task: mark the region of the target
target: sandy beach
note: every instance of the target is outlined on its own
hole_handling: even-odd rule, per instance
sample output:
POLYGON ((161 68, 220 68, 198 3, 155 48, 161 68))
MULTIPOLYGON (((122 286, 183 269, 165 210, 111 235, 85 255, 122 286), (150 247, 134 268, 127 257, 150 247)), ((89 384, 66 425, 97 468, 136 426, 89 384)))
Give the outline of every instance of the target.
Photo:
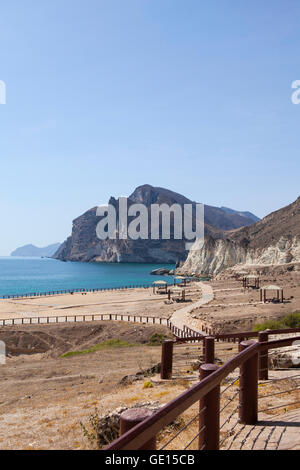
POLYGON ((0 300, 0 320, 39 318, 47 318, 77 315, 93 315, 110 314, 152 317, 166 319, 171 318, 175 311, 187 307, 191 311, 184 323, 201 331, 203 326, 210 328, 217 332, 226 332, 251 330, 254 324, 277 318, 286 314, 300 310, 300 272, 290 273, 285 274, 260 276, 260 286, 275 284, 283 288, 284 292, 284 303, 276 303, 272 302, 264 303, 260 302, 260 294, 258 289, 243 289, 241 281, 231 277, 226 279, 217 279, 207 282, 190 284, 185 288, 187 301, 183 303, 173 302, 168 304, 168 296, 164 294, 154 294, 152 288, 140 288, 123 290, 67 294, 39 297, 0 300), (213 294, 213 299, 197 307, 202 295, 203 286, 207 286, 213 294))
MULTIPOLYGON (((179 308, 177 302, 168 303, 168 296, 165 294, 154 294, 152 288, 139 288, 116 291, 109 291, 66 294, 43 297, 38 297, 4 300, 0 299, 0 320, 7 319, 20 319, 25 318, 67 316, 78 315, 94 315, 105 314, 132 315, 151 317, 156 317, 165 319, 169 318, 176 309, 179 308)), ((191 284, 186 289, 187 304, 195 301, 201 297, 201 291, 195 284, 191 284)))

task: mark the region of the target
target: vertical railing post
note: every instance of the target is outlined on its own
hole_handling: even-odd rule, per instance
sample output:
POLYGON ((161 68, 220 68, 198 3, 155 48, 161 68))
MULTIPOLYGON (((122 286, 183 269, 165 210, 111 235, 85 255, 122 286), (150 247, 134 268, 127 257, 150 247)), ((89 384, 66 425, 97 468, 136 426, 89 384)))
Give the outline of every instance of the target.
MULTIPOLYGON (((220 384, 203 397, 200 401, 199 430, 200 434, 199 435, 198 446, 199 450, 219 450, 220 432, 220 384)), ((217 365, 213 364, 203 364, 200 368, 200 380, 202 380, 212 373, 219 369, 217 365)))
MULTIPOLYGON (((121 414, 120 419, 120 434, 122 435, 149 417, 154 413, 150 410, 145 408, 133 408, 127 410, 121 414)), ((154 436, 141 447, 136 450, 156 450, 156 436, 154 436)))
POLYGON ((173 352, 173 344, 174 344, 173 340, 165 340, 162 344, 162 348, 161 369, 161 379, 171 379, 172 377, 173 352))
MULTIPOLYGON (((239 419, 242 424, 253 424, 257 423, 258 415, 258 354, 256 351, 253 356, 243 363, 240 369, 240 379, 239 402, 239 419)), ((251 340, 240 342, 239 348, 240 352, 257 342, 251 340)))
POLYGON ((205 353, 204 360, 205 364, 214 364, 215 360, 215 338, 210 336, 208 336, 204 338, 205 348, 205 353))
MULTIPOLYGON (((268 380, 268 348, 262 348, 262 346, 259 350, 259 380, 268 380)), ((259 343, 266 342, 268 341, 268 335, 269 337, 268 331, 263 331, 258 333, 258 339, 259 343)))

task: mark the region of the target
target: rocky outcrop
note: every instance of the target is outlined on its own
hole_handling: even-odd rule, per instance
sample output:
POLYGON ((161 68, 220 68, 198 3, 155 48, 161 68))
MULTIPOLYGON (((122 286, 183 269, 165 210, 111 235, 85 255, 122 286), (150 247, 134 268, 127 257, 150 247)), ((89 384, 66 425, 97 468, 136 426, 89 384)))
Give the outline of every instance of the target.
POLYGON ((224 233, 222 237, 216 239, 207 235, 203 246, 198 246, 199 243, 196 241, 189 253, 186 261, 178 271, 181 273, 189 273, 196 272, 203 275, 213 275, 219 273, 224 270, 239 265, 255 265, 262 266, 285 265, 289 269, 290 264, 300 263, 300 197, 294 203, 282 209, 271 214, 252 226, 224 233))
MULTIPOLYGON (((299 335, 298 333, 290 333, 288 337, 295 337, 295 341, 291 346, 283 347, 279 349, 270 350, 268 355, 269 367, 271 369, 299 368, 300 364, 300 341, 296 339, 299 335)), ((275 335, 269 334, 269 340, 277 340, 286 338, 286 335, 275 335)))
MULTIPOLYGON (((181 240, 175 239, 165 240, 161 239, 155 240, 149 239, 127 240, 98 240, 96 233, 96 227, 100 219, 96 213, 98 208, 94 207, 73 221, 72 235, 63 243, 55 254, 54 258, 64 260, 94 262, 138 262, 175 264, 186 260, 187 254, 185 243, 184 233, 181 240)), ((225 230, 233 229, 253 223, 253 219, 235 211, 230 212, 211 206, 205 206, 205 232, 214 236, 221 233, 225 230)), ((148 185, 144 185, 137 188, 128 199, 128 206, 134 203, 141 203, 147 206, 149 214, 151 204, 166 204, 171 205, 175 203, 180 205, 189 204, 197 204, 179 194, 163 188, 159 188, 148 185)), ((112 197, 109 201, 116 209, 118 219, 118 201, 112 197)), ((171 235, 174 230, 171 218, 171 235)))
MULTIPOLYGON (((94 424, 96 433, 97 446, 100 448, 112 442, 119 437, 120 431, 120 418, 123 413, 128 410, 134 407, 122 406, 102 416, 95 416, 92 424, 94 424)), ((134 408, 144 408, 153 412, 153 413, 160 409, 162 405, 157 401, 152 401, 148 402, 140 403, 135 403, 134 408)), ((85 435, 89 436, 88 435, 87 429, 83 426, 85 435)))
POLYGON ((282 369, 295 368, 299 369, 300 362, 299 343, 299 344, 289 348, 289 350, 283 350, 286 348, 282 348, 269 356, 269 369, 282 369))
POLYGON ((158 276, 164 275, 168 275, 170 272, 170 270, 166 268, 159 268, 157 269, 156 269, 150 272, 151 275, 160 275, 158 276))

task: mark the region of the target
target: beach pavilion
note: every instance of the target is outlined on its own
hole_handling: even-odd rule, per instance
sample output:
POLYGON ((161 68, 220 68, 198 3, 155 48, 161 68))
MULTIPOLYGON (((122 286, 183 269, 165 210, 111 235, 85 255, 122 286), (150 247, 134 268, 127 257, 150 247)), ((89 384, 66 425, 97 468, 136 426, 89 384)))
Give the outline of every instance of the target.
POLYGON ((167 294, 167 288, 168 284, 167 281, 163 280, 156 280, 158 281, 154 281, 152 285, 153 285, 153 293, 163 293, 167 294))
POLYGON ((245 288, 254 288, 258 289, 259 287, 260 279, 258 275, 246 275, 248 276, 244 276, 242 280, 243 286, 245 288))
POLYGON ((267 285, 269 286, 265 286, 260 289, 260 301, 264 301, 262 302, 264 303, 268 301, 273 301, 274 299, 274 297, 268 299, 267 296, 267 292, 276 292, 276 297, 277 301, 283 303, 284 298, 283 293, 283 288, 279 287, 281 286, 273 285, 267 285))
POLYGON ((242 280, 246 275, 247 277, 248 273, 247 271, 238 271, 240 272, 236 272, 234 276, 239 280, 242 280))
POLYGON ((172 296, 173 295, 175 296, 171 298, 175 299, 173 300, 180 300, 185 301, 185 289, 180 288, 179 286, 176 286, 171 289, 172 296))
POLYGON ((183 276, 175 276, 174 279, 174 286, 178 285, 177 284, 177 280, 181 281, 179 282, 181 283, 185 286, 186 286, 187 280, 187 278, 183 276))

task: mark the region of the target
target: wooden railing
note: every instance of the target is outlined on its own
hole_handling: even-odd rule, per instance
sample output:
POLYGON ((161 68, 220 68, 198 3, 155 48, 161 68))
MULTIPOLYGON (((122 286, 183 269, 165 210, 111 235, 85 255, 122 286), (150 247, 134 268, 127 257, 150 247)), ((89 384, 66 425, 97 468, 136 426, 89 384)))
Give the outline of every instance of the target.
POLYGON ((130 289, 134 289, 138 288, 147 289, 153 286, 149 281, 149 284, 141 284, 122 286, 118 287, 104 288, 75 288, 63 290, 58 290, 42 292, 38 292, 19 294, 8 294, 0 296, 0 299, 17 299, 37 297, 41 297, 59 295, 77 293, 88 293, 97 292, 116 291, 120 291, 130 289))
MULTIPOLYGON (((209 362, 208 359, 211 355, 211 338, 213 339, 213 343, 222 341, 235 343, 238 342, 239 344, 243 341, 253 338, 257 338, 259 342, 263 342, 268 341, 270 335, 278 335, 295 334, 300 333, 300 328, 294 328, 280 329, 261 331, 247 331, 234 333, 230 333, 205 335, 201 335, 187 327, 185 327, 184 332, 187 336, 183 336, 182 331, 178 332, 176 329, 173 333, 176 337, 176 340, 171 343, 170 341, 163 343, 162 364, 162 371, 166 371, 162 378, 165 379, 172 377, 173 361, 173 356, 174 346, 186 343, 195 343, 197 342, 202 343, 202 355, 205 359, 205 362, 209 362)), ((267 368, 268 360, 268 355, 267 352, 260 359, 264 365, 265 369, 267 368)), ((267 372, 263 373, 260 370, 260 378, 262 379, 267 378, 267 372)))
MULTIPOLYGON (((153 282, 149 280, 149 283, 143 284, 133 284, 122 286, 112 287, 102 288, 104 287, 94 288, 73 288, 61 290, 57 290, 41 292, 32 292, 21 294, 10 294, 0 295, 0 299, 18 299, 25 298, 40 297, 57 295, 77 293, 89 293, 93 292, 116 291, 120 291, 130 289, 134 289, 138 288, 147 289, 153 286, 153 282)), ((201 279, 195 278, 190 281, 191 283, 199 281, 201 279)), ((171 281, 167 284, 173 285, 173 281, 171 281)))
MULTIPOLYGON (((218 450, 220 446, 220 431, 231 419, 234 414, 238 414, 237 424, 255 424, 258 420, 258 380, 261 364, 258 357, 270 349, 289 346, 296 341, 300 341, 300 336, 296 337, 271 341, 257 342, 253 340, 249 341, 242 341, 239 346, 239 353, 220 368, 212 363, 202 365, 200 369, 200 382, 195 385, 164 406, 156 412, 126 432, 106 448, 106 450, 137 450, 148 447, 149 451, 156 448, 156 436, 167 426, 196 403, 200 404, 199 412, 180 430, 168 442, 163 444, 160 450, 166 449, 173 439, 177 438, 179 433, 184 431, 192 423, 198 422, 197 431, 183 449, 187 449, 191 443, 196 441, 198 450, 218 450), (241 370, 239 376, 225 388, 227 389, 238 382, 238 405, 220 425, 220 416, 226 405, 220 410, 221 382, 237 369, 241 370)), ((291 390, 283 393, 291 393, 291 390)), ((296 405, 289 402, 288 405, 296 405)))
POLYGON ((18 318, 0 319, 0 326, 5 326, 33 324, 49 324, 58 323, 79 322, 102 321, 117 321, 134 322, 141 323, 158 324, 168 326, 169 320, 165 318, 135 315, 113 314, 84 314, 80 315, 68 315, 52 316, 24 317, 18 318))

